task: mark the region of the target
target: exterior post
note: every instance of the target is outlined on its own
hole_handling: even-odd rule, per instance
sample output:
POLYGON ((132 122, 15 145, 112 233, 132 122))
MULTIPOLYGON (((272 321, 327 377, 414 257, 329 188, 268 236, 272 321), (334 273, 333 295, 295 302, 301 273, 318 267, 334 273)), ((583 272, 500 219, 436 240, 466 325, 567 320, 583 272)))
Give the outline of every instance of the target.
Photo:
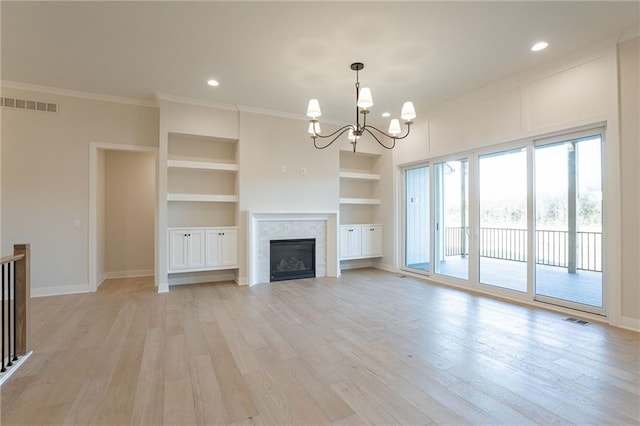
POLYGON ((576 144, 572 140, 568 145, 568 153, 567 157, 568 165, 568 248, 568 272, 574 274, 577 272, 577 190, 576 161, 576 144))

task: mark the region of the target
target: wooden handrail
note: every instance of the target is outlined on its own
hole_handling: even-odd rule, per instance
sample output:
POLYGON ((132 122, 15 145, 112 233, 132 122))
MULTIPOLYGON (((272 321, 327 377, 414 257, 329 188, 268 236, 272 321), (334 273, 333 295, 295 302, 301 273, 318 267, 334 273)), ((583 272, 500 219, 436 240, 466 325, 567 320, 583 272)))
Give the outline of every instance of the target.
POLYGON ((0 264, 10 263, 10 262, 19 260, 25 257, 25 255, 23 254, 18 254, 20 255, 15 255, 7 256, 0 258, 0 264))

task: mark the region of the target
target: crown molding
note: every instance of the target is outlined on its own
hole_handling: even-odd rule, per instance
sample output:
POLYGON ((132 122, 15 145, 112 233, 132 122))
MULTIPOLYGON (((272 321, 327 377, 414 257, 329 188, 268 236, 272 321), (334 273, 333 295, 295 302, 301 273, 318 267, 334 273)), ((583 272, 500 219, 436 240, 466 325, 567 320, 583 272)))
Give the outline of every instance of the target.
POLYGON ((3 88, 8 88, 58 95, 115 103, 125 104, 139 106, 156 108, 158 107, 155 102, 132 98, 114 96, 96 93, 65 89, 37 85, 26 83, 4 80, 3 79, 0 83, 3 88))
POLYGON ((640 28, 636 27, 631 27, 622 32, 617 40, 618 44, 620 44, 640 36, 640 28))
MULTIPOLYGON (((304 114, 291 113, 274 110, 243 105, 238 105, 238 110, 241 112, 251 113, 290 119, 309 121, 309 117, 304 114)), ((345 124, 337 120, 329 119, 323 119, 322 123, 336 125, 345 124)))
POLYGON ((218 103, 216 102, 193 98, 177 96, 165 93, 159 92, 155 92, 155 98, 158 105, 162 101, 166 101, 199 106, 209 107, 213 108, 237 111, 239 110, 237 106, 233 104, 218 103))

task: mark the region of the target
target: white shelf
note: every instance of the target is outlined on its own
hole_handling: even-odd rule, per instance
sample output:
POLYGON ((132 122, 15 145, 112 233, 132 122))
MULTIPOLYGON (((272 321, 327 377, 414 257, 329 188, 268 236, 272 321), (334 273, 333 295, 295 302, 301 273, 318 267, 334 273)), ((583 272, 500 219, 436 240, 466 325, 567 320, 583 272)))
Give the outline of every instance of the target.
POLYGON ((368 198, 340 198, 339 202, 341 204, 364 205, 380 205, 380 199, 368 198))
POLYGON ((214 202, 231 203, 238 202, 238 196, 236 195, 205 194, 183 194, 171 193, 167 195, 167 201, 180 201, 203 202, 214 202))
POLYGON ((179 168, 202 169, 210 170, 233 171, 238 171, 239 169, 238 165, 233 163, 226 163, 203 161, 185 160, 171 159, 167 161, 167 166, 171 168, 179 168))
POLYGON ((369 180, 380 180, 380 174, 369 173, 363 172, 355 172, 341 171, 339 174, 340 178, 352 179, 369 180))

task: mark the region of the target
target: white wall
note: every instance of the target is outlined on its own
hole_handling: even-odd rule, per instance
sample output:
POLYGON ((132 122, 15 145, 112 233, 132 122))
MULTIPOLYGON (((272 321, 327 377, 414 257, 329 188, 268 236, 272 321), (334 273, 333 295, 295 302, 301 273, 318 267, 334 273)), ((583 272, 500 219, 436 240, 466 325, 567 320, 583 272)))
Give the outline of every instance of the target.
POLYGON ((333 146, 325 150, 315 150, 307 132, 307 125, 306 121, 248 113, 240 113, 240 124, 240 210, 248 210, 256 212, 322 212, 338 210, 339 186, 339 167, 338 146, 333 146), (300 170, 306 168, 306 175, 300 170))
POLYGON ((89 142, 115 143, 133 145, 156 146, 158 142, 158 111, 154 108, 70 97, 49 93, 39 93, 3 87, 3 95, 25 99, 32 99, 59 103, 59 113, 46 113, 4 108, 2 115, 2 253, 9 253, 14 243, 31 243, 32 257, 32 292, 34 296, 84 291, 89 289, 88 255, 89 167, 89 142), (74 220, 80 220, 80 227, 74 227, 74 220))
POLYGON ((621 308, 622 324, 631 328, 640 329, 640 167, 640 133, 639 129, 640 117, 640 86, 639 82, 640 68, 639 60, 640 56, 640 38, 636 37, 618 46, 621 140, 621 169, 622 215, 621 219, 623 232, 622 237, 622 304, 621 308))
POLYGON ((129 277, 154 275, 154 228, 156 163, 155 154, 150 152, 139 152, 115 150, 106 150, 105 155, 104 243, 104 272, 106 278, 129 277))
MULTIPOLYGON (((609 317, 613 324, 620 325, 622 300, 629 296, 635 297, 634 302, 625 302, 624 315, 632 315, 632 321, 637 321, 638 315, 637 303, 639 282, 635 271, 625 271, 622 275, 620 259, 621 219, 625 221, 622 226, 626 233, 627 218, 621 216, 621 199, 637 199, 638 187, 620 190, 620 133, 618 107, 617 45, 614 39, 601 44, 511 78, 500 81, 449 101, 426 112, 426 124, 421 124, 422 134, 418 132, 394 157, 396 166, 430 158, 461 152, 472 152, 482 148, 519 140, 528 140, 563 131, 606 123, 603 158, 605 174, 603 178, 605 215, 604 222, 605 243, 603 248, 609 301, 609 317), (621 280, 621 275, 634 278, 621 280)), ((637 46, 621 46, 624 51, 624 86, 630 86, 628 104, 636 107, 623 106, 623 119, 627 116, 627 122, 637 123, 637 62, 633 65, 634 52, 637 61, 637 46), (630 75, 635 72, 635 81, 630 75)), ((637 128, 629 130, 629 146, 638 145, 637 128)), ((628 179, 638 181, 637 165, 628 179)), ((631 228, 638 236, 637 227, 631 223, 631 228)))

